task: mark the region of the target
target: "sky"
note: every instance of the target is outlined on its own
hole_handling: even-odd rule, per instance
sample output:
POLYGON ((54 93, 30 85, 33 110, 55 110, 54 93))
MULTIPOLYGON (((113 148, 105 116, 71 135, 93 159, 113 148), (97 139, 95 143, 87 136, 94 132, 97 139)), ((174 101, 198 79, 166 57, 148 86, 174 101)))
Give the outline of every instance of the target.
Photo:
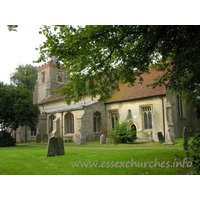
POLYGON ((17 28, 17 32, 13 31, 8 31, 8 29, 6 25, 0 25, 0 37, 1 41, 0 50, 0 58, 1 62, 0 75, 0 82, 4 82, 6 84, 10 84, 10 74, 14 72, 16 68, 20 65, 32 64, 34 66, 40 66, 44 63, 33 63, 34 59, 36 61, 39 57, 39 51, 35 50, 36 47, 37 49, 41 43, 42 45, 45 40, 45 36, 41 34, 39 34, 39 30, 40 26, 38 25, 21 25, 17 28))

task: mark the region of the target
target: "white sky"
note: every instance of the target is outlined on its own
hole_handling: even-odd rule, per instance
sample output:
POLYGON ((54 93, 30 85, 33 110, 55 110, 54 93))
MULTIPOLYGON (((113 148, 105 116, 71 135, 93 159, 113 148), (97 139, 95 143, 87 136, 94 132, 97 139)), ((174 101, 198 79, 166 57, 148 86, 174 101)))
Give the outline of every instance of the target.
POLYGON ((35 48, 39 47, 39 44, 42 44, 45 40, 45 36, 41 34, 37 33, 39 32, 39 25, 26 25, 20 26, 17 28, 17 32, 13 31, 12 32, 8 31, 8 29, 6 25, 0 25, 0 37, 1 41, 0 46, 0 58, 1 62, 0 69, 0 81, 6 83, 6 84, 10 84, 10 74, 14 72, 17 67, 21 64, 25 65, 26 64, 31 64, 34 66, 39 66, 44 63, 33 63, 33 59, 34 60, 36 61, 39 57, 39 51, 35 50, 35 48))

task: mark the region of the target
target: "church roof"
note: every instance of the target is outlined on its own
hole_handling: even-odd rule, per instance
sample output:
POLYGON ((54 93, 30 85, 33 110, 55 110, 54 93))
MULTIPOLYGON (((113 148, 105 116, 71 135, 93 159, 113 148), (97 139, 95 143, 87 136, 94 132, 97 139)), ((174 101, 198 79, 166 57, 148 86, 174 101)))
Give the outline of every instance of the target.
POLYGON ((137 78, 136 85, 132 87, 128 87, 128 83, 126 84, 119 84, 119 87, 120 91, 114 90, 111 94, 111 98, 106 101, 105 103, 121 102, 124 101, 133 100, 151 97, 166 95, 166 88, 164 85, 153 88, 152 86, 147 87, 147 85, 148 85, 152 84, 154 79, 159 76, 163 76, 163 72, 153 71, 155 70, 150 69, 150 74, 144 74, 141 76, 143 79, 144 80, 142 84, 138 83, 139 82, 139 78, 137 78))
POLYGON ((84 107, 87 107, 97 103, 99 102, 95 100, 96 101, 85 102, 87 103, 74 104, 67 106, 69 105, 58 107, 47 109, 41 109, 40 111, 41 113, 46 112, 47 114, 51 113, 62 112, 71 111, 84 109, 84 107))
MULTIPOLYGON (((59 92, 54 92, 48 96, 43 100, 40 102, 39 103, 39 104, 43 104, 51 102, 58 100, 62 100, 65 99, 66 95, 65 96, 61 96, 59 92)), ((63 84, 61 85, 57 88, 55 90, 66 86, 63 84)))
MULTIPOLYGON (((126 101, 139 99, 151 97, 166 95, 166 88, 164 85, 153 88, 152 86, 146 87, 151 84, 152 84, 154 79, 159 76, 162 76, 164 72, 160 71, 156 71, 152 69, 149 69, 150 73, 148 74, 144 74, 140 77, 144 78, 142 84, 138 83, 139 82, 139 78, 137 78, 136 85, 131 87, 128 87, 129 84, 121 84, 120 82, 119 87, 120 91, 117 91, 117 89, 112 92, 111 93, 111 98, 106 101, 105 103, 109 103, 126 101)), ((65 96, 60 96, 60 93, 54 92, 45 99, 38 104, 43 104, 59 100, 62 100, 67 97, 65 96)), ((64 87, 65 87, 64 83, 63 85, 60 85, 59 88, 64 87)))

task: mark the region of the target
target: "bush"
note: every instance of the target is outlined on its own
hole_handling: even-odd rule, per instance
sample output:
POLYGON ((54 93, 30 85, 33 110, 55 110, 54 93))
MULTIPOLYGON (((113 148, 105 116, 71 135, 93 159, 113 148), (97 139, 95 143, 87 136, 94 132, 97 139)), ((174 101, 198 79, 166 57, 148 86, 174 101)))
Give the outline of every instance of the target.
POLYGON ((199 163, 200 159, 200 133, 196 133, 196 135, 193 140, 190 144, 189 146, 189 150, 186 154, 189 161, 192 161, 193 170, 190 173, 190 174, 195 175, 200 175, 200 161, 199 163))
POLYGON ((116 138, 117 142, 123 143, 132 142, 136 139, 136 130, 132 129, 130 129, 128 128, 128 124, 129 122, 127 117, 126 120, 120 124, 119 121, 119 117, 118 119, 115 123, 115 129, 112 131, 116 134, 116 138))
POLYGON ((0 147, 11 146, 15 146, 15 140, 7 131, 3 131, 1 132, 0 133, 0 147))

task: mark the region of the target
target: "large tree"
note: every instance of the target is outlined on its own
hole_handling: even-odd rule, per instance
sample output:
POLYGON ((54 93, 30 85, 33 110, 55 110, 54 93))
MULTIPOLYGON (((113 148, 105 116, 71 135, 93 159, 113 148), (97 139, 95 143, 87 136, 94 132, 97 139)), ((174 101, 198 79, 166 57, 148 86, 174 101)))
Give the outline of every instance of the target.
POLYGON ((16 86, 11 85, 7 85, 0 82, 0 117, 1 129, 4 130, 9 127, 11 128, 11 133, 13 129, 14 130, 16 131, 19 126, 23 126, 26 125, 30 127, 33 130, 36 126, 39 121, 38 116, 40 112, 37 104, 33 104, 32 93, 29 89, 27 89, 22 86, 14 87, 16 86))
POLYGON ((57 57, 57 67, 59 67, 59 62, 63 62, 67 70, 67 74, 70 74, 69 81, 65 88, 59 89, 62 95, 67 94, 67 103, 70 103, 73 98, 78 102, 84 93, 88 93, 95 96, 100 93, 100 101, 109 98, 110 91, 118 87, 119 82, 134 84, 137 77, 144 73, 148 72, 150 65, 158 70, 165 71, 164 75, 156 80, 156 84, 162 84, 169 80, 170 87, 186 94, 185 96, 192 96, 192 103, 195 104, 198 96, 200 96, 200 91, 199 87, 200 81, 200 26, 137 26, 133 25, 119 26, 110 25, 112 26, 79 26, 75 28, 71 26, 55 26, 53 31, 50 26, 44 26, 41 31, 46 37, 46 41, 40 48, 40 58, 38 62, 45 60, 53 55, 57 57))
POLYGON ((25 64, 27 65, 20 65, 14 70, 17 70, 13 73, 12 73, 10 77, 11 83, 14 83, 14 85, 19 86, 23 86, 28 89, 31 90, 33 90, 37 80, 37 67, 35 67, 29 64, 25 64))

